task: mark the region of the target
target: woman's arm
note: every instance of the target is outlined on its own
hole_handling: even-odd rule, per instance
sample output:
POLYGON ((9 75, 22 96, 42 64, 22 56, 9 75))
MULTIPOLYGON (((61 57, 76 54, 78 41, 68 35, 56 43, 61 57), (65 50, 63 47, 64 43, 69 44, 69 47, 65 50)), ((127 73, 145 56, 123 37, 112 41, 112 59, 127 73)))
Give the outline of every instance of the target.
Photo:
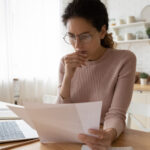
POLYGON ((60 63, 59 70, 59 83, 58 90, 57 99, 57 103, 67 103, 71 100, 69 100, 70 96, 70 91, 71 81, 71 77, 65 75, 65 67, 64 58, 62 58, 60 63))
POLYGON ((125 128, 125 124, 126 112, 130 103, 132 97, 134 81, 135 81, 136 63, 136 58, 134 54, 132 52, 128 51, 127 50, 126 54, 122 60, 124 62, 120 68, 118 78, 114 92, 114 94, 112 98, 112 102, 108 112, 106 113, 104 121, 104 127, 103 125, 104 130, 111 128, 112 128, 116 129, 117 133, 117 137, 119 136, 124 129, 125 128))
POLYGON ((68 55, 63 58, 60 65, 59 74, 59 91, 58 96, 59 94, 58 101, 56 102, 61 103, 65 103, 69 102, 70 97, 71 81, 75 72, 75 71, 77 67, 81 67, 81 65, 85 65, 86 57, 87 59, 87 54, 83 54, 78 52, 74 52, 74 53, 68 55))
POLYGON ((121 133, 124 129, 125 125, 125 118, 126 112, 131 100, 133 89, 134 82, 135 76, 136 62, 136 58, 134 54, 128 51, 124 62, 120 68, 120 70, 118 78, 114 92, 114 94, 112 98, 112 102, 110 108, 105 117, 104 123, 103 130, 96 130, 92 129, 88 131, 91 135, 81 134, 79 135, 79 139, 84 143, 89 146, 92 150, 108 150, 112 143, 121 133))
POLYGON ((66 100, 67 101, 70 97, 70 93, 71 81, 72 77, 65 74, 64 76, 60 90, 60 95, 63 99, 65 101, 66 100))

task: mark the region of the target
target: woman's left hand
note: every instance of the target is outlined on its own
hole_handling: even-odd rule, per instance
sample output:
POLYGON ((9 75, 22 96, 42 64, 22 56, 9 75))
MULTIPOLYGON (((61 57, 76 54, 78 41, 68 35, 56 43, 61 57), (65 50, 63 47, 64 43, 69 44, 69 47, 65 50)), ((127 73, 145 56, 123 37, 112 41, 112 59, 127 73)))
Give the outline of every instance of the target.
POLYGON ((114 140, 115 139, 117 134, 115 129, 100 130, 90 129, 89 132, 91 134, 93 134, 93 137, 92 135, 80 134, 79 135, 78 139, 79 137, 79 139, 93 150, 108 150, 108 149, 111 145, 111 144, 114 140))

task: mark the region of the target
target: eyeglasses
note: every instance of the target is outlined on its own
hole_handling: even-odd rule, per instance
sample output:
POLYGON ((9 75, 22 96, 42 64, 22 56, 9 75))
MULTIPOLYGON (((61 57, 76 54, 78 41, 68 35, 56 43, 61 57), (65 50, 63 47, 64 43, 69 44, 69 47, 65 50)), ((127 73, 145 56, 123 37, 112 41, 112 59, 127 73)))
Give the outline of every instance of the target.
POLYGON ((69 44, 73 44, 77 41, 76 40, 78 36, 80 42, 84 44, 87 43, 91 42, 92 38, 92 35, 88 33, 84 33, 79 35, 69 34, 71 33, 66 33, 66 34, 63 38, 66 43, 69 44))

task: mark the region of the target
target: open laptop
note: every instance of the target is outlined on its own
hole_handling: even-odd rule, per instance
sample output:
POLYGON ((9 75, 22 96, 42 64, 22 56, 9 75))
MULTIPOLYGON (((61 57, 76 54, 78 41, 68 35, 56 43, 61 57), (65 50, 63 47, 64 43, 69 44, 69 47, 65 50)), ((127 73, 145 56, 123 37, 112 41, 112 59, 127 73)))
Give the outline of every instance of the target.
POLYGON ((32 139, 38 138, 38 136, 37 132, 28 125, 25 121, 21 120, 0 120, 0 143, 10 142, 14 141, 18 141, 32 139))

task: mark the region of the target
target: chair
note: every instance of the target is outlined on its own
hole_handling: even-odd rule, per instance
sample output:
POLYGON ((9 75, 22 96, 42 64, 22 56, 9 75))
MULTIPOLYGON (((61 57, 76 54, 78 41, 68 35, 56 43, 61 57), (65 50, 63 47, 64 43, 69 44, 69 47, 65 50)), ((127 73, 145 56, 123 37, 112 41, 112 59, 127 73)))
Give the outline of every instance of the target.
POLYGON ((44 95, 42 99, 44 103, 55 104, 57 99, 57 96, 55 95, 51 95, 47 94, 45 95, 44 95))
POLYGON ((150 128, 146 128, 144 124, 141 120, 137 118, 138 115, 149 118, 150 120, 150 104, 146 104, 134 102, 131 102, 131 103, 128 109, 127 114, 127 121, 126 119, 127 128, 131 128, 131 121, 133 121, 136 125, 137 127, 138 125, 138 129, 142 131, 149 132, 150 132, 150 128))

